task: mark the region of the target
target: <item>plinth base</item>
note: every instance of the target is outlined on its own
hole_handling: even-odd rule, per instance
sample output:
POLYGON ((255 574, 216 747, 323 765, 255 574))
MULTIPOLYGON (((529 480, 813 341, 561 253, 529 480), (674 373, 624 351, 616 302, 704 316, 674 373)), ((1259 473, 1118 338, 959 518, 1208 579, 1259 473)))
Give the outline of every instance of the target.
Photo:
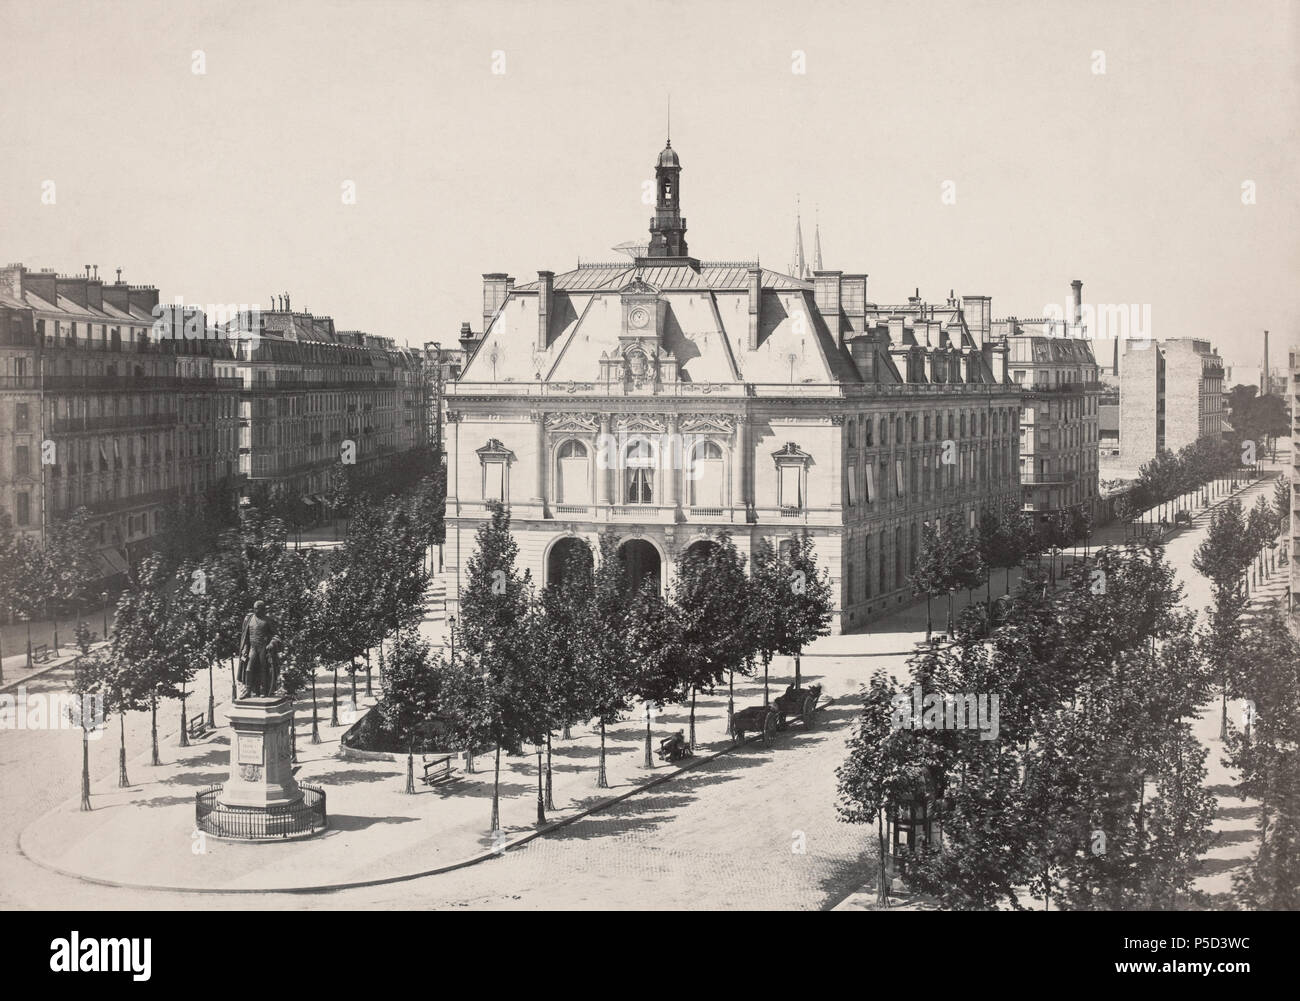
POLYGON ((284 840, 323 833, 327 826, 326 795, 322 788, 306 785, 299 787, 298 799, 294 803, 267 807, 249 807, 226 804, 222 785, 216 785, 196 794, 196 825, 203 833, 220 838, 249 841, 284 840))
POLYGON ((235 700, 229 711, 231 730, 229 777, 226 782, 196 794, 196 822, 200 830, 215 836, 251 840, 280 839, 318 832, 326 827, 325 792, 317 787, 300 787, 292 773, 292 704, 287 697, 254 697, 235 700))

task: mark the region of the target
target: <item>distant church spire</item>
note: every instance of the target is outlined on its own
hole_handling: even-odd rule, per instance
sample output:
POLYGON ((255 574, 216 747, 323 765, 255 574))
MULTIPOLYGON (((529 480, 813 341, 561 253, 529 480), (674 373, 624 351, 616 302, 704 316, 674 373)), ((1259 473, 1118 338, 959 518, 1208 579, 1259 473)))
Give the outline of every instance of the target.
POLYGON ((789 272, 792 276, 802 279, 809 277, 804 254, 803 241, 801 229, 801 215, 798 195, 796 195, 796 219, 795 238, 793 254, 789 272))

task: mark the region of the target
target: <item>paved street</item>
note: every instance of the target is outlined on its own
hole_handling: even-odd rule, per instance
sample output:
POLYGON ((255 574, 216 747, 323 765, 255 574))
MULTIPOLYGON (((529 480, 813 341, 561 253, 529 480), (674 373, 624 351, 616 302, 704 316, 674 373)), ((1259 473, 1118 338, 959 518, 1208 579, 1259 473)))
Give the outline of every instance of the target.
MULTIPOLYGON (((79 741, 75 732, 0 732, 0 874, 0 906, 72 908, 242 908, 253 902, 294 909, 416 907, 544 908, 548 907, 669 908, 746 906, 809 909, 832 907, 869 878, 873 832, 838 823, 834 810, 834 769, 841 762, 852 718, 852 707, 842 700, 823 711, 813 732, 792 728, 770 749, 749 745, 494 860, 459 871, 391 885, 307 895, 205 895, 116 890, 58 876, 35 867, 15 852, 18 831, 77 792, 79 741)), ((804 661, 807 676, 823 681, 831 695, 852 694, 877 666, 903 673, 906 649, 924 633, 925 609, 922 605, 906 608, 869 634, 825 638, 804 661)), ((1201 721, 1202 737, 1211 745, 1211 782, 1222 799, 1205 887, 1214 892, 1226 887, 1231 869, 1253 850, 1251 806, 1229 798, 1230 778, 1218 763, 1217 714, 1211 710, 1201 721)), ((1199 516, 1195 527, 1174 537, 1166 548, 1186 588, 1188 606, 1201 609, 1209 602, 1208 586, 1190 567, 1191 555, 1203 535, 1206 519, 1199 516)), ((107 737, 92 746, 92 766, 97 776, 111 775, 116 761, 116 723, 107 737)), ((133 756, 147 752, 148 718, 142 713, 128 717, 128 748, 133 756)), ((177 713, 174 703, 163 711, 163 759, 175 754, 177 713)), ((32 690, 49 690, 66 682, 66 668, 34 679, 32 690)), ((1246 505, 1273 485, 1267 481, 1242 495, 1246 505)), ((425 630, 436 639, 442 624, 432 614, 425 630)), ((218 674, 217 695, 229 694, 229 681, 218 674)), ((206 702, 206 679, 192 705, 206 702)), ((773 677, 789 673, 788 663, 777 663, 773 677)), ((136 773, 148 767, 137 759, 131 766, 136 773)))

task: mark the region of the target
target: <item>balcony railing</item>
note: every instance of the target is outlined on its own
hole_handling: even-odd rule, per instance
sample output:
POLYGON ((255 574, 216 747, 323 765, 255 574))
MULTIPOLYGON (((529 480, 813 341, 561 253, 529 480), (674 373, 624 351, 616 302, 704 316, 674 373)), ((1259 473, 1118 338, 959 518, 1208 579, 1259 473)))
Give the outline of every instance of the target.
POLYGON ((88 417, 56 418, 51 423, 51 431, 56 434, 73 433, 88 433, 138 428, 171 428, 178 424, 177 414, 137 414, 135 415, 115 415, 88 417))
POLYGON ((1050 472, 1041 472, 1027 471, 1021 474, 1020 481, 1022 485, 1051 485, 1071 483, 1077 481, 1078 471, 1050 472))
POLYGON ((196 391, 219 390, 236 390, 244 385, 239 377, 204 377, 46 374, 42 375, 8 376, 0 377, 0 389, 19 390, 45 390, 51 392, 137 392, 156 390, 185 390, 196 391))
POLYGON ((635 388, 625 386, 624 382, 473 382, 460 381, 444 384, 444 394, 450 406, 456 398, 529 397, 550 397, 560 399, 586 397, 717 398, 783 398, 793 396, 854 400, 934 395, 1013 396, 1019 387, 1004 385, 949 383, 933 384, 929 383, 890 385, 862 384, 770 383, 666 383, 635 388))
POLYGON ((179 496, 179 488, 174 487, 149 492, 99 500, 81 504, 55 505, 55 514, 61 516, 83 506, 94 515, 110 514, 135 508, 175 502, 179 496))

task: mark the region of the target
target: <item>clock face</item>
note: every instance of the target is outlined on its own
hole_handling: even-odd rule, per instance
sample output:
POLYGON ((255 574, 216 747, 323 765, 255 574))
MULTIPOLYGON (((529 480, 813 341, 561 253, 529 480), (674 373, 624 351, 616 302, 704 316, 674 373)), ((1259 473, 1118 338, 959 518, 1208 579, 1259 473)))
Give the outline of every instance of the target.
POLYGON ((632 328, 639 329, 646 327, 649 322, 649 312, 643 307, 637 306, 630 311, 628 320, 629 324, 632 328))

